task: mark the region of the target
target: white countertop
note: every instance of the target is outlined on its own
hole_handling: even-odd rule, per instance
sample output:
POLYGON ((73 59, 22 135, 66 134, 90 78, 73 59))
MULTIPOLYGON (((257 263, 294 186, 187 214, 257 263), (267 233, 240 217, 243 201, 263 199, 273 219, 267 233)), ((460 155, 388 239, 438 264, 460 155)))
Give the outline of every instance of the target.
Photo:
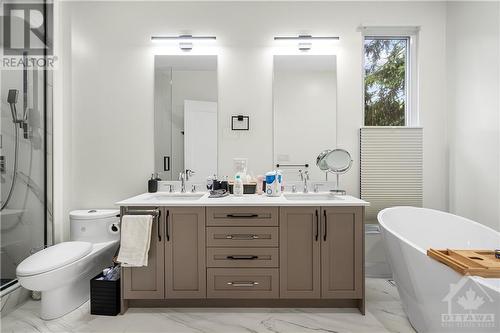
POLYGON ((157 192, 155 193, 146 193, 114 203, 119 206, 369 206, 368 202, 348 195, 342 196, 338 195, 334 195, 329 192, 307 193, 285 193, 278 197, 269 197, 265 195, 260 195, 252 194, 239 197, 231 195, 220 198, 209 198, 208 192, 188 193, 182 193, 157 192))

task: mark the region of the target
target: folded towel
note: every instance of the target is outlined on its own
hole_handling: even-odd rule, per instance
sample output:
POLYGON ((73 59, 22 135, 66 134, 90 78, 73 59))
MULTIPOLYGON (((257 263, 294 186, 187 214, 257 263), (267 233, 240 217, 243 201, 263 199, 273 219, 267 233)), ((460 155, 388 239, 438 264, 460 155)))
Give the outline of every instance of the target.
POLYGON ((149 215, 123 215, 121 223, 121 245, 117 260, 119 262, 125 267, 139 267, 148 265, 148 254, 150 246, 151 232, 153 220, 153 216, 149 215))

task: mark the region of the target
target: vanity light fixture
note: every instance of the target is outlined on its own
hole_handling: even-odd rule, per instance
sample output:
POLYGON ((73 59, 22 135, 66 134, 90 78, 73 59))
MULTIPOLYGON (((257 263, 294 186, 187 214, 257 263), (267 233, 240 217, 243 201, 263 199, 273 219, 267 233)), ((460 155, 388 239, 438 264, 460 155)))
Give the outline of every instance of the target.
POLYGON ((187 35, 171 36, 151 36, 151 40, 154 42, 171 41, 179 41, 179 48, 184 51, 188 51, 192 50, 193 46, 193 41, 199 40, 200 41, 205 41, 216 40, 216 36, 196 36, 185 34, 187 35))
POLYGON ((311 49, 312 47, 312 42, 318 40, 324 41, 333 40, 339 40, 339 37, 335 36, 321 36, 303 35, 299 35, 297 36, 276 36, 275 35, 274 40, 279 41, 298 41, 298 49, 301 51, 307 51, 311 49))

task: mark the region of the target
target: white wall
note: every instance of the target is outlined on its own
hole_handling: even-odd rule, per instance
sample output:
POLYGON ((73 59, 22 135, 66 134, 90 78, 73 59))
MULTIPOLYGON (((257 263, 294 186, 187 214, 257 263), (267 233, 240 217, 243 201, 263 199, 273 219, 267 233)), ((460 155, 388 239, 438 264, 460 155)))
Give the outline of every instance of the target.
MULTIPOLYGON (((67 146, 61 151, 59 168, 66 170, 58 197, 62 202, 61 214, 65 217, 70 209, 112 206, 115 201, 143 192, 147 178, 154 168, 153 151, 153 72, 154 54, 163 51, 149 41, 152 34, 213 34, 217 36, 219 109, 219 162, 221 174, 231 174, 233 157, 249 157, 249 169, 264 173, 272 167, 272 74, 273 54, 278 52, 272 36, 278 35, 304 33, 341 36, 337 48, 338 146, 348 149, 355 158, 352 170, 343 177, 343 183, 350 194, 359 195, 359 128, 362 124, 362 37, 357 28, 361 25, 421 26, 418 51, 419 61, 419 102, 424 133, 424 206, 447 209, 446 129, 445 64, 445 30, 446 8, 444 3, 373 2, 291 3, 168 3, 164 2, 86 3, 62 3, 63 56, 69 52, 69 59, 63 59, 64 81, 60 82, 68 92, 60 105, 67 106, 61 113, 68 127, 64 129, 67 146), (234 133, 229 130, 231 114, 245 114, 250 116, 251 128, 249 132, 234 133)), ((58 231, 67 236, 67 222, 58 231)))
POLYGON ((448 83, 447 90, 449 122, 450 157, 450 211, 459 215, 464 216, 499 230, 500 224, 500 118, 499 86, 500 70, 499 64, 500 54, 499 46, 500 10, 498 2, 470 3, 464 2, 448 3, 447 10, 447 73, 448 83))

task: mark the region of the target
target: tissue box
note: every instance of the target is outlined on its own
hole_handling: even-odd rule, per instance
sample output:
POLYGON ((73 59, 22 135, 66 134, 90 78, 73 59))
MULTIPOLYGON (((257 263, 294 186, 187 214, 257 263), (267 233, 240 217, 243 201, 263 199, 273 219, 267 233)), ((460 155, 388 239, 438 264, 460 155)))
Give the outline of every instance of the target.
POLYGON ((90 313, 94 315, 102 315, 115 316, 120 313, 120 279, 115 281, 99 280, 104 275, 101 273, 90 280, 90 313))
MULTIPOLYGON (((243 194, 255 194, 256 192, 256 184, 254 183, 244 183, 244 186, 243 184, 244 189, 243 194)), ((231 181, 229 184, 229 190, 230 194, 233 194, 233 185, 234 185, 231 181)))

